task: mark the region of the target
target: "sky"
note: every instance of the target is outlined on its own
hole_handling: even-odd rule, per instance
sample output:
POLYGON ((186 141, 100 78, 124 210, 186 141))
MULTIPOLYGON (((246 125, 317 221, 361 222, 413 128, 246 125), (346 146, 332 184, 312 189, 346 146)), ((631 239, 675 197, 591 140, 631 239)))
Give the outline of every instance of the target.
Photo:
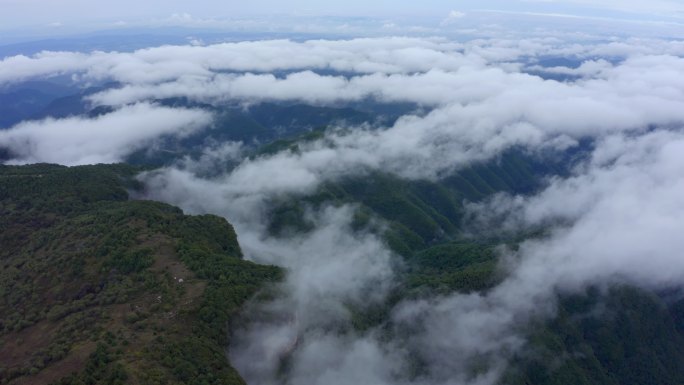
POLYGON ((287 1, 259 0, 246 2, 230 1, 200 0, 191 2, 175 0, 151 0, 142 2, 133 0, 107 1, 63 0, 59 1, 43 0, 0 0, 0 30, 39 31, 56 33, 60 30, 91 30, 132 25, 186 24, 190 21, 205 20, 220 20, 240 18, 289 17, 311 18, 324 17, 352 17, 375 18, 383 20, 408 19, 414 22, 438 23, 453 15, 463 16, 495 11, 506 13, 567 15, 575 16, 677 22, 684 20, 684 1, 666 0, 641 1, 637 0, 487 0, 481 1, 467 0, 455 1, 437 0, 413 1, 401 0, 397 1, 381 0, 376 1, 350 0, 342 2, 327 2, 304 0, 287 1))

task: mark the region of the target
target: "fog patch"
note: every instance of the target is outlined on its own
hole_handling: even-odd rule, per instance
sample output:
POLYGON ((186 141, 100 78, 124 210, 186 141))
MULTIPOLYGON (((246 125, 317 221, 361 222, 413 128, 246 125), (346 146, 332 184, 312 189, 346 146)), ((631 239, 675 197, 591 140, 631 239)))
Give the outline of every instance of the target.
POLYGON ((145 103, 141 103, 123 107, 111 113, 94 118, 76 117, 22 122, 7 130, 0 130, 0 145, 9 151, 11 159, 8 163, 21 164, 44 162, 74 165, 121 162, 126 156, 135 151, 150 146, 156 138, 165 135, 183 137, 206 127, 211 121, 212 117, 210 113, 201 110, 168 108, 145 103))

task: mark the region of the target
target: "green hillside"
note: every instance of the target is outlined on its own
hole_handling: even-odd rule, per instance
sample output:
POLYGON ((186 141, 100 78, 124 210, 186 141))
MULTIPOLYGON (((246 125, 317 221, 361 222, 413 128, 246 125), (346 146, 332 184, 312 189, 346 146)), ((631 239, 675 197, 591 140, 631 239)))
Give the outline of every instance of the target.
POLYGON ((280 279, 281 271, 275 267, 261 266, 243 260, 233 229, 224 219, 213 216, 186 216, 178 209, 162 203, 128 200, 127 188, 137 187, 132 177, 138 170, 125 165, 76 167, 72 168, 49 165, 0 168, 0 310, 0 384, 58 383, 65 384, 242 384, 241 379, 225 358, 227 339, 225 326, 242 304, 268 282, 280 279))
MULTIPOLYGON (((388 173, 373 172, 326 183, 314 194, 303 198, 283 199, 271 202, 270 229, 274 235, 286 235, 290 232, 310 229, 304 218, 305 206, 338 205, 347 203, 358 204, 357 225, 362 227, 370 224, 373 217, 380 218, 388 225, 384 232, 384 237, 391 248, 400 255, 407 256, 432 246, 461 238, 463 228, 463 206, 465 202, 476 202, 500 192, 517 193, 529 193, 540 187, 545 177, 563 172, 562 166, 511 151, 494 161, 464 168, 439 181, 423 180, 407 180, 388 173)), ((262 147, 261 153, 271 154, 280 151, 298 151, 298 142, 281 140, 262 147)), ((315 131, 300 140, 316 135, 315 131)))
MULTIPOLYGON (((0 384, 244 384, 238 373, 228 364, 225 352, 230 336, 226 329, 245 301, 283 277, 280 269, 244 261, 233 229, 224 219, 209 215, 188 217, 175 207, 156 202, 128 200, 128 191, 141 188, 134 177, 142 169, 126 165, 100 165, 68 168, 54 165, 0 166, 0 294, 0 384)), ((404 300, 452 293, 486 292, 505 277, 498 268, 496 247, 505 242, 514 248, 520 237, 467 238, 462 235, 463 201, 478 201, 497 192, 525 193, 537 189, 545 175, 564 172, 557 165, 513 152, 493 162, 464 169, 441 181, 408 181, 388 174, 372 173, 327 183, 314 194, 303 197, 281 197, 271 203, 270 231, 276 236, 284 237, 313 228, 304 215, 307 206, 355 204, 357 208, 353 225, 354 231, 378 233, 398 255, 398 281, 383 305, 352 310, 352 325, 358 332, 377 327, 389 336, 396 332, 390 321, 393 307, 404 300)), ((563 384, 610 385, 683 384, 684 376, 684 301, 675 293, 655 293, 620 285, 589 289, 581 295, 559 295, 558 314, 551 320, 538 320, 519 331, 527 335, 529 344, 513 356, 502 385, 552 385, 563 384)), ((296 140, 284 140, 262 147, 260 154, 298 150, 298 141, 315 139, 321 132, 315 131, 296 140)), ((415 361, 415 373, 422 374, 426 363, 415 361)))
MULTIPOLYGON (((270 230, 276 236, 287 237, 293 232, 305 232, 313 227, 304 214, 307 206, 354 204, 358 207, 354 224, 357 231, 374 231, 383 236, 387 244, 402 257, 399 282, 383 307, 355 311, 353 322, 355 328, 362 330, 378 327, 393 334, 390 317, 393 307, 404 299, 430 297, 437 294, 486 292, 505 277, 498 268, 496 246, 503 243, 513 247, 531 234, 506 235, 483 238, 462 237, 464 201, 476 202, 500 192, 529 194, 542 186, 544 177, 566 173, 575 158, 582 155, 581 148, 552 161, 511 150, 494 161, 465 168, 440 181, 409 181, 389 174, 374 172, 327 183, 314 194, 301 198, 282 198, 272 203, 270 230)), ((528 336, 529 344, 513 358, 502 384, 519 385, 559 385, 564 384, 613 385, 684 384, 684 300, 672 303, 653 293, 632 287, 617 285, 601 291, 595 288, 582 295, 560 296, 557 316, 550 320, 540 320, 522 330, 528 336)), ((299 151, 298 142, 308 140, 308 136, 292 140, 282 140, 262 148, 262 155, 281 151, 299 151)), ((420 373, 422 363, 418 362, 415 370, 420 373)))
POLYGON ((160 103, 168 107, 201 108, 214 114, 215 120, 211 127, 183 138, 167 137, 158 141, 156 148, 148 148, 140 150, 130 155, 127 160, 128 163, 143 165, 167 165, 187 155, 192 156, 200 155, 207 145, 212 143, 241 142, 248 147, 254 147, 275 141, 304 135, 321 127, 342 124, 353 124, 374 123, 376 119, 373 114, 349 108, 319 107, 300 104, 286 104, 264 103, 257 104, 247 109, 243 107, 218 107, 192 102, 184 98, 164 99, 160 103))
POLYGON ((543 325, 535 325, 536 330, 530 332, 530 346, 515 358, 504 383, 514 385, 559 385, 563 384, 600 385, 674 385, 684 383, 684 339, 682 319, 677 317, 677 310, 684 302, 670 303, 652 293, 626 286, 614 286, 604 293, 594 287, 584 294, 563 297, 560 303, 557 317, 543 325))

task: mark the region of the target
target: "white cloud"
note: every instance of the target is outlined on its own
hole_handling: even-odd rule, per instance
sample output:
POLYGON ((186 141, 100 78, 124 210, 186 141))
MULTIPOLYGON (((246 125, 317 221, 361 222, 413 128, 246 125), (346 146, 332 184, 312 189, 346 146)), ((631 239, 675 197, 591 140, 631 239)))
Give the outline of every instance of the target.
MULTIPOLYGON (((681 169, 684 140, 680 131, 653 127, 680 127, 684 121, 684 84, 678 81, 684 71, 684 61, 673 55, 653 55, 654 48, 626 42, 620 49, 629 57, 617 64, 591 59, 576 69, 552 68, 547 71, 584 76, 579 80, 560 84, 517 72, 525 66, 501 66, 496 60, 524 56, 524 52, 611 52, 615 45, 578 47, 554 41, 533 41, 515 44, 508 42, 480 42, 457 52, 462 64, 454 68, 438 68, 416 74, 399 71, 346 78, 302 72, 283 77, 250 74, 213 77, 211 84, 224 92, 193 86, 193 79, 177 89, 205 89, 204 95, 227 95, 233 99, 302 100, 321 103, 361 99, 369 95, 384 100, 406 100, 433 105, 435 109, 424 116, 404 116, 391 128, 371 130, 358 128, 333 132, 323 140, 300 145, 300 151, 247 160, 226 175, 210 180, 198 178, 189 171, 169 169, 145 178, 154 197, 176 204, 192 212, 218 212, 233 221, 250 258, 290 268, 284 297, 252 312, 269 315, 238 333, 231 354, 234 363, 252 384, 276 384, 281 354, 291 354, 289 381, 314 384, 347 383, 494 384, 506 367, 507 359, 525 346, 525 328, 530 321, 552 316, 557 291, 576 291, 591 283, 627 282, 646 287, 664 287, 682 281, 684 271, 679 252, 683 247, 677 231, 683 227, 684 209, 679 193, 684 187, 681 169), (290 239, 271 238, 264 230, 268 202, 314 192, 323 181, 376 168, 410 178, 438 177, 472 161, 491 159, 512 146, 523 146, 533 151, 545 148, 565 148, 588 136, 598 143, 591 159, 580 166, 571 178, 552 180, 548 188, 533 197, 500 197, 474 211, 478 219, 493 211, 516 229, 539 225, 554 226, 549 237, 525 242, 518 252, 505 256, 508 278, 488 293, 461 294, 402 303, 394 309, 391 322, 403 338, 379 338, 377 329, 359 334, 344 328, 350 319, 342 303, 359 301, 359 288, 378 280, 391 286, 391 259, 377 239, 348 232, 349 208, 311 214, 317 226, 311 234, 290 239), (404 370, 415 356, 428 363, 425 374, 409 381, 404 370), (488 370, 475 377, 469 375, 475 362, 487 364, 488 370)), ((173 91, 173 83, 139 89, 153 94, 173 91)), ((664 53, 677 47, 661 43, 664 53)), ((133 87, 114 92, 133 92, 133 87)))
POLYGON ((628 39, 588 44, 568 43, 555 38, 512 40, 479 40, 457 43, 441 39, 382 38, 341 41, 267 41, 192 47, 161 47, 129 53, 43 53, 34 57, 15 57, 0 61, 0 83, 76 71, 85 79, 114 79, 123 86, 94 95, 91 101, 123 107, 103 117, 26 122, 0 134, 0 143, 11 148, 20 162, 49 161, 70 164, 117 160, 162 135, 182 135, 209 124, 211 117, 204 111, 163 108, 146 103, 151 99, 179 96, 216 104, 228 101, 300 101, 325 105, 366 99, 413 102, 431 107, 425 114, 403 116, 390 127, 342 127, 329 131, 323 139, 301 144, 298 151, 240 160, 240 144, 213 144, 199 160, 184 159, 178 166, 143 175, 150 196, 175 204, 192 213, 212 212, 227 217, 235 226, 248 259, 288 267, 282 297, 251 310, 268 316, 237 334, 231 357, 247 379, 257 384, 278 384, 279 354, 292 353, 290 379, 295 383, 325 384, 370 383, 411 383, 402 371, 413 353, 429 362, 426 375, 412 382, 424 384, 494 384, 510 356, 525 344, 523 328, 531 319, 553 315, 555 292, 578 290, 588 284, 623 281, 647 287, 664 287, 684 279, 679 230, 684 226, 682 155, 684 151, 684 44, 676 41, 628 39), (523 243, 518 252, 505 254, 509 277, 489 292, 405 302, 395 308, 390 322, 408 338, 379 337, 377 330, 356 333, 350 325, 350 306, 381 302, 393 284, 393 257, 376 235, 351 230, 352 206, 309 210, 307 218, 315 228, 310 233, 280 238, 268 234, 268 209, 273 202, 313 193, 325 181, 378 169, 411 179, 439 178, 473 162, 492 160, 512 146, 532 151, 565 149, 588 137, 597 145, 590 159, 579 166, 568 179, 550 179, 548 187, 533 197, 499 197, 471 209, 474 216, 485 223, 495 213, 498 227, 550 227, 550 236, 523 243), (578 67, 533 68, 537 70, 581 77, 567 82, 548 81, 524 73, 532 59, 567 55, 584 62, 578 67), (231 161, 240 163, 221 176, 202 177, 211 167, 231 161), (490 370, 475 378, 466 375, 475 359, 487 361, 490 370))
POLYGON ((447 26, 455 23, 460 19, 464 18, 466 15, 465 13, 453 10, 449 13, 449 15, 439 24, 442 26, 447 26))
MULTIPOLYGON (((684 161, 684 133, 678 131, 658 131, 638 136, 615 135, 600 141, 591 160, 577 168, 575 175, 567 179, 555 178, 546 189, 531 197, 500 197, 482 205, 473 206, 475 218, 505 212, 504 218, 519 231, 529 226, 535 228, 541 225, 548 229, 551 235, 524 242, 518 251, 509 255, 507 279, 491 291, 481 295, 457 295, 425 301, 404 303, 396 315, 399 321, 425 333, 414 333, 415 342, 430 361, 435 363, 435 376, 445 373, 448 378, 453 362, 442 357, 459 357, 463 360, 490 353, 495 367, 523 346, 524 327, 531 320, 552 316, 557 293, 576 293, 591 285, 606 288, 613 284, 629 284, 655 290, 680 286, 684 278, 683 241, 679 231, 684 224, 684 201, 681 196, 684 180, 682 165, 684 161)), ((501 215, 489 224, 501 228, 501 215)))
POLYGON ((18 57, 6 59, 0 66, 17 70, 5 80, 65 72, 80 68, 86 78, 119 80, 125 85, 89 97, 94 103, 118 106, 159 98, 184 97, 210 103, 233 101, 301 101, 314 104, 332 104, 371 98, 387 102, 411 102, 435 108, 426 116, 405 116, 392 127, 381 131, 356 129, 349 133, 334 133, 325 140, 335 143, 335 150, 327 149, 324 142, 312 143, 307 152, 298 157, 258 161, 263 162, 284 162, 315 186, 326 175, 337 176, 325 167, 350 173, 369 167, 378 167, 408 177, 437 177, 469 162, 490 159, 512 146, 543 147, 566 146, 585 136, 602 136, 617 132, 646 130, 650 125, 671 125, 684 121, 684 84, 676 79, 683 79, 684 60, 674 55, 653 55, 655 50, 674 53, 683 49, 679 44, 637 40, 588 46, 565 45, 554 39, 521 41, 479 41, 463 44, 434 40, 392 38, 305 42, 275 41, 227 44, 204 47, 163 47, 126 54, 95 53, 91 55, 63 53, 44 53, 34 58, 18 57), (615 66, 605 60, 587 60, 577 68, 545 68, 547 72, 580 75, 584 77, 574 82, 559 83, 520 73, 524 65, 509 62, 528 55, 593 55, 605 51, 612 56, 617 44, 628 57, 615 66), (352 76, 318 74, 308 69, 361 72, 352 76), (294 69, 285 76, 255 72, 294 69), (245 73, 227 73, 223 71, 249 71, 245 73))
POLYGON ((76 117, 56 120, 52 119, 23 122, 9 129, 0 130, 0 146, 9 149, 13 157, 11 163, 28 163, 45 162, 69 165, 121 162, 125 156, 138 149, 142 149, 148 146, 158 137, 164 135, 184 136, 211 123, 211 115, 202 111, 165 108, 147 104, 139 104, 125 107, 111 113, 95 118, 76 117))

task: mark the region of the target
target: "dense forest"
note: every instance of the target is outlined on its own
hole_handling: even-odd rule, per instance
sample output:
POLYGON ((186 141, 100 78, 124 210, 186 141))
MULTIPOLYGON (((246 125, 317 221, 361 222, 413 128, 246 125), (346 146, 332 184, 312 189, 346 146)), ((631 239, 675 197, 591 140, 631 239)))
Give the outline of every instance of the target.
MULTIPOLYGON (((514 248, 524 239, 542 235, 543 231, 527 233, 488 232, 479 236, 466 233, 463 227, 463 201, 475 202, 499 192, 530 193, 544 183, 545 176, 564 174, 582 152, 575 151, 560 158, 546 159, 511 151, 495 161, 463 169, 440 181, 406 181, 388 174, 374 173, 327 184, 312 195, 296 200, 275 201, 272 206, 270 232, 285 235, 309 230, 304 207, 353 202, 358 205, 354 226, 361 231, 379 232, 402 261, 401 283, 393 292, 385 306, 356 314, 354 324, 360 331, 379 326, 392 334, 388 315, 395 304, 406 298, 423 298, 457 292, 464 293, 487 292, 505 277, 498 267, 496 247, 503 245, 514 248), (382 227, 370 218, 382 218, 382 227)), ((621 283, 588 287, 584 293, 568 295, 559 293, 556 316, 548 321, 539 321, 525 327, 524 333, 529 341, 529 346, 511 359, 512 363, 500 383, 517 385, 586 384, 681 384, 684 380, 684 317, 684 302, 676 292, 652 292, 621 283)), ((281 141, 278 146, 280 151, 297 151, 297 141, 307 140, 306 136, 297 140, 281 141)), ((420 375, 420 363, 417 363, 416 376, 420 375)))
MULTIPOLYGON (((69 167, 44 165, 2 167, 0 176, 2 285, 1 383, 110 384, 137 383, 230 384, 243 382, 229 364, 225 352, 231 334, 226 329, 246 301, 260 291, 268 298, 269 284, 282 278, 281 270, 244 261, 233 229, 224 219, 212 216, 188 216, 172 206, 151 201, 130 201, 128 192, 142 188, 134 177, 141 169, 125 165, 69 167)), ((355 225, 359 230, 384 231, 383 237, 405 262, 400 285, 396 287, 384 307, 358 311, 353 326, 359 330, 385 325, 392 305, 402 299, 442 293, 486 291, 500 280, 494 247, 504 241, 514 246, 516 240, 459 238, 460 193, 472 198, 501 189, 530 188, 532 164, 511 154, 504 166, 483 166, 464 171, 441 184, 408 183, 380 174, 324 186, 316 195, 273 205, 271 232, 308 231, 300 205, 352 201, 360 203, 355 225), (371 217, 382 218, 389 226, 374 229, 371 217)), ((675 384, 684 382, 684 325, 684 302, 666 301, 667 296, 618 285, 608 290, 593 288, 582 295, 564 296, 554 320, 528 328, 531 349, 515 357, 503 383, 524 384, 675 384)))
POLYGON ((2 297, 0 304, 0 382, 16 384, 41 383, 68 384, 239 384, 243 382, 225 358, 226 326, 243 303, 268 283, 279 280, 282 273, 278 268, 258 265, 243 260, 233 229, 224 219, 213 216, 186 216, 178 209, 162 203, 128 200, 127 190, 138 187, 133 177, 138 169, 123 165, 66 168, 53 165, 35 165, 22 167, 3 166, 0 170, 0 253, 0 290, 2 297))
MULTIPOLYGON (((299 103, 258 102, 247 109, 240 105, 211 105, 181 97, 154 99, 155 104, 171 108, 196 108, 213 113, 212 126, 182 136, 166 135, 127 154, 120 164, 68 167, 50 164, 0 167, 0 384, 242 384, 246 383, 228 359, 235 332, 260 316, 244 311, 250 306, 282 297, 288 274, 284 268, 245 261, 235 229, 225 218, 212 215, 187 216, 179 207, 138 198, 147 196, 141 174, 198 163, 208 150, 226 143, 241 143, 239 158, 224 157, 199 177, 223 176, 244 164, 279 156, 296 158, 316 145, 334 147, 325 140, 351 133, 349 126, 362 125, 365 133, 377 133, 407 113, 424 117, 430 109, 413 103, 376 103, 369 99, 341 106, 316 106, 299 103)), ((367 306, 343 303, 352 320, 326 327, 324 334, 380 335, 380 341, 405 341, 409 336, 393 322, 393 314, 401 303, 457 295, 485 296, 507 278, 501 249, 517 250, 523 242, 548 235, 543 225, 524 229, 468 228, 467 205, 481 203, 499 193, 528 197, 548 186, 550 180, 568 177, 576 166, 591 157, 597 141, 589 137, 562 151, 534 150, 514 145, 487 161, 474 161, 433 178, 405 178, 380 168, 369 167, 323 180, 307 193, 285 192, 268 196, 260 207, 266 232, 259 235, 270 240, 300 240, 317 230, 311 213, 344 206, 352 208, 351 233, 359 238, 372 233, 390 253, 396 276, 383 302, 367 306)), ((617 280, 587 285, 579 292, 554 292, 551 315, 519 324, 525 345, 510 353, 499 383, 514 385, 647 385, 684 384, 684 299, 679 289, 652 291, 617 280)), ((23 87, 5 89, 0 97, 0 126, 10 126, 26 119, 106 116, 114 110, 106 106, 91 108, 86 96, 120 86, 115 83, 80 89, 27 81, 23 87)), ((406 346, 410 367, 402 369, 396 383, 419 383, 430 376, 428 363, 406 346)), ((301 334, 296 336, 292 347, 278 356, 278 379, 287 384, 301 334)), ((488 356, 470 363, 468 376, 474 380, 488 369, 488 356)), ((14 157, 11 147, 0 147, 0 161, 14 157)), ((278 317, 292 320, 309 314, 292 315, 287 308, 278 317)))

